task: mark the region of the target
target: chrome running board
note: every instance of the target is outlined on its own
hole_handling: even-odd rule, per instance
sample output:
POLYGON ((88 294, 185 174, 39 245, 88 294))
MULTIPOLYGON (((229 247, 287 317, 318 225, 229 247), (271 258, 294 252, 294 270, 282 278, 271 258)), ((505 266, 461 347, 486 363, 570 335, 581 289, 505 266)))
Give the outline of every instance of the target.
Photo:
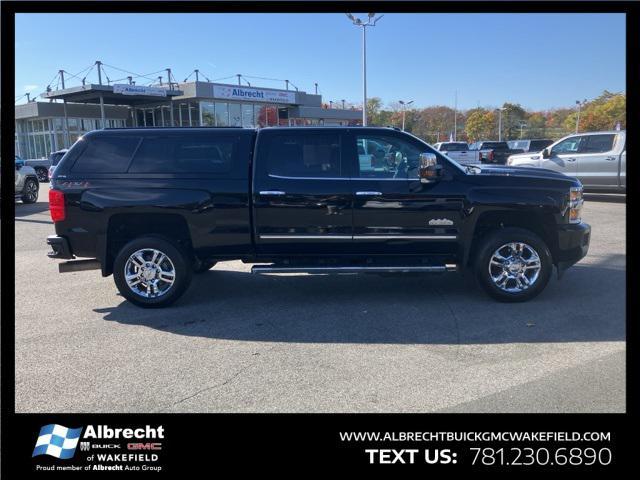
POLYGON ((252 273, 259 274, 294 273, 323 274, 343 274, 366 273, 410 273, 414 272, 435 273, 453 272, 457 271, 457 264, 444 264, 446 265, 428 266, 286 266, 264 265, 254 265, 251 270, 252 273))

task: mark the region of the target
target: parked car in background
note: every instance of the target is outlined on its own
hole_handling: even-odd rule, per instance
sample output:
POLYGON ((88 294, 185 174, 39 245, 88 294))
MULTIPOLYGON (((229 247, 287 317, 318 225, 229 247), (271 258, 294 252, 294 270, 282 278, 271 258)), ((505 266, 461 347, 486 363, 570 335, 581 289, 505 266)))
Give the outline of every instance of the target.
POLYGON ((465 142, 439 142, 433 145, 434 148, 461 164, 467 165, 470 164, 477 164, 481 163, 481 152, 477 150, 470 150, 469 145, 465 142))
POLYGON ((53 172, 60 161, 64 155, 68 150, 69 149, 63 149, 51 153, 49 157, 51 164, 48 170, 48 176, 50 179, 53 175, 53 172))
POLYGON ((481 161, 484 163, 491 163, 504 165, 508 157, 511 155, 519 153, 523 153, 523 149, 511 149, 506 141, 480 141, 473 143, 470 147, 471 150, 477 150, 481 152, 481 161))
POLYGON ((35 203, 38 199, 39 187, 38 177, 34 168, 26 165, 24 161, 19 157, 15 155, 15 198, 21 200, 27 204, 35 203))
POLYGON ((519 140, 513 140, 507 142, 511 149, 521 149, 525 152, 539 152, 554 142, 550 139, 527 139, 523 140, 521 139, 519 140))
POLYGON ((51 164, 51 160, 50 157, 45 159, 24 159, 23 161, 25 165, 34 169, 36 173, 39 182, 43 183, 49 181, 49 176, 48 172, 51 164))
POLYGON ((606 131, 602 132, 592 132, 570 135, 561 139, 547 147, 539 153, 533 154, 512 155, 508 158, 507 165, 518 167, 537 167, 560 172, 579 179, 587 190, 595 191, 626 192, 626 131, 606 131))

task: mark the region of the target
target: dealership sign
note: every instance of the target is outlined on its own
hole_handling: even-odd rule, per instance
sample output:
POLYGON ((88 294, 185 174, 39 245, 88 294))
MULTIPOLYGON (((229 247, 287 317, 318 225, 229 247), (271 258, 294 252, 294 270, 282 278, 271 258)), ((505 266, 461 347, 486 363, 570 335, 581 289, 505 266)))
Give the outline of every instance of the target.
POLYGON ((213 88, 215 98, 221 98, 235 100, 245 100, 257 102, 295 104, 295 92, 281 91, 260 89, 228 86, 216 85, 213 88))
POLYGON ((163 88, 144 86, 140 86, 125 84, 113 84, 113 92, 125 95, 136 95, 155 96, 159 96, 166 97, 166 90, 163 88))

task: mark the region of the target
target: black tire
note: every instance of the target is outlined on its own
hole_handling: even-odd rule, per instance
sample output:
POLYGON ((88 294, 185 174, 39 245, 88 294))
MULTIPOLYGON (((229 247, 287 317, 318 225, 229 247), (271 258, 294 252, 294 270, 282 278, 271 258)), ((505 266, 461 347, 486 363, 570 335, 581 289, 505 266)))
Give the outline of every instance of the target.
MULTIPOLYGON (((146 308, 159 308, 168 306, 181 297, 188 287, 192 278, 192 270, 189 256, 178 246, 163 237, 148 236, 134 239, 122 248, 115 259, 113 272, 115 284, 122 295, 133 304, 146 308), (137 293, 128 284, 125 277, 125 269, 130 256, 136 252, 145 249, 151 249, 160 251, 167 256, 170 263, 163 264, 172 266, 175 274, 173 284, 166 288, 165 292, 158 296, 148 298, 137 293)), ((141 288, 146 283, 140 282, 141 288)))
POLYGON ((216 265, 217 262, 213 261, 197 261, 193 271, 194 271, 195 274, 200 274, 206 272, 216 265))
MULTIPOLYGON (((519 228, 508 227, 496 231, 488 235, 482 242, 477 251, 474 268, 476 278, 482 288, 493 298, 502 302, 522 302, 532 299, 544 290, 551 276, 553 268, 552 256, 545 242, 533 232, 519 228), (503 272, 508 271, 508 275, 517 275, 501 265, 490 263, 495 252, 502 247, 512 243, 526 244, 520 257, 513 252, 505 264, 512 265, 515 270, 524 265, 519 261, 519 257, 529 261, 534 266, 535 262, 531 250, 536 253, 539 259, 540 268, 535 278, 535 267, 525 270, 523 274, 529 281, 533 280, 531 286, 518 290, 518 281, 523 286, 522 276, 517 280, 510 277, 501 288, 493 279, 493 277, 502 278, 503 272)), ((510 246, 499 252, 503 256, 512 251, 510 246)))
POLYGON ((22 202, 26 204, 31 204, 37 202, 38 198, 39 190, 39 186, 38 181, 34 178, 31 177, 26 179, 23 188, 23 192, 21 198, 22 202))
POLYGON ((35 170, 38 180, 41 183, 45 183, 49 181, 48 172, 49 171, 45 168, 41 167, 36 167, 35 170))

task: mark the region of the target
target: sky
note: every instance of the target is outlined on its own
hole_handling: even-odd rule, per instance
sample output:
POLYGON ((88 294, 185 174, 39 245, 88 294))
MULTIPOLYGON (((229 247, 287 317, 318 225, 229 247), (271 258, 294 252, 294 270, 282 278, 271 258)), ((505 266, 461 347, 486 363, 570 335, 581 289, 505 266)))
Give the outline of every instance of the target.
MULTIPOLYGON (((288 79, 301 90, 313 93, 315 81, 325 102, 343 100, 360 104, 362 100, 362 32, 343 14, 229 14, 76 14, 16 14, 15 60, 15 96, 41 94, 60 68, 75 75, 100 59, 110 79, 117 80, 127 75, 112 66, 142 75, 170 67, 179 82, 197 68, 211 80, 238 74, 273 79, 288 79)), ((384 103, 413 100, 416 107, 447 105, 453 107, 457 90, 458 108, 495 107, 505 102, 519 103, 527 109, 542 110, 558 107, 575 106, 575 100, 593 99, 605 89, 615 92, 625 92, 625 14, 400 14, 386 13, 374 28, 367 28, 367 97, 380 97, 384 103)), ((284 81, 249 79, 253 87, 284 88, 284 81)), ((79 78, 67 78, 67 86, 80 85, 79 78)), ((94 68, 87 80, 98 83, 94 68)), ((137 84, 147 84, 151 81, 139 78, 137 84)), ((224 82, 238 82, 234 77, 224 82)))

